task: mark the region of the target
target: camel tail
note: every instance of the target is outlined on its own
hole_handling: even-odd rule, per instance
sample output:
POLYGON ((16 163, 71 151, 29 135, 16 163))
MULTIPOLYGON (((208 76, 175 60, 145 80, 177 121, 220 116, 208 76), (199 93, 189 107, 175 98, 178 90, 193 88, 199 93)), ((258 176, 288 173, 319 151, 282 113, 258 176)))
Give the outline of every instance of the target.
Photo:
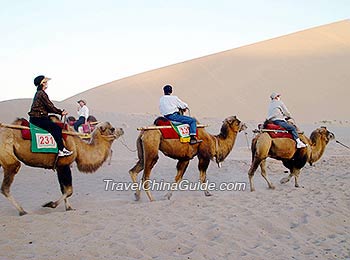
POLYGON ((257 138, 254 138, 252 141, 251 147, 252 159, 253 162, 255 154, 256 152, 256 146, 257 138))

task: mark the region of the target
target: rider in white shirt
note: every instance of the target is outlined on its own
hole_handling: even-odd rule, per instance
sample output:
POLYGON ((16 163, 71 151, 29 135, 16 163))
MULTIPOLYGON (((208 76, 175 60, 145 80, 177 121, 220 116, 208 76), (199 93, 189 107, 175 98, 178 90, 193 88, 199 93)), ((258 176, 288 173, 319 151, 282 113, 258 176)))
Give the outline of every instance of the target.
POLYGON ((82 99, 77 101, 79 104, 78 110, 77 112, 78 116, 78 120, 74 123, 74 128, 77 132, 80 125, 84 124, 89 116, 89 110, 87 106, 86 105, 86 101, 82 99))
POLYGON ((268 111, 268 115, 267 119, 271 121, 275 124, 280 126, 284 128, 288 131, 293 135, 293 139, 295 140, 297 144, 297 148, 303 148, 307 146, 307 145, 300 140, 297 132, 296 127, 286 121, 286 118, 291 118, 291 115, 284 103, 281 101, 280 97, 281 95, 277 93, 273 92, 270 96, 271 100, 268 111))
POLYGON ((162 115, 169 120, 179 122, 186 124, 189 124, 190 128, 190 144, 195 144, 200 142, 203 140, 200 140, 196 139, 196 121, 194 118, 180 114, 180 109, 185 111, 188 107, 188 105, 177 97, 178 96, 172 96, 172 86, 168 85, 167 85, 163 87, 164 94, 160 99, 159 108, 162 115))

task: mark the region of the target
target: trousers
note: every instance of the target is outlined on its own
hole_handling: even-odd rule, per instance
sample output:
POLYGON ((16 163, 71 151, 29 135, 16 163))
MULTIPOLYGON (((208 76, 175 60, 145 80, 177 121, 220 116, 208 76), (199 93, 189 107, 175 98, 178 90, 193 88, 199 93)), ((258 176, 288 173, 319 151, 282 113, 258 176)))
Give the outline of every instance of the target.
POLYGON ((181 115, 177 112, 175 112, 175 113, 163 116, 169 120, 179 122, 186 124, 189 124, 190 128, 190 135, 196 135, 196 130, 197 128, 196 121, 194 118, 187 116, 181 115))

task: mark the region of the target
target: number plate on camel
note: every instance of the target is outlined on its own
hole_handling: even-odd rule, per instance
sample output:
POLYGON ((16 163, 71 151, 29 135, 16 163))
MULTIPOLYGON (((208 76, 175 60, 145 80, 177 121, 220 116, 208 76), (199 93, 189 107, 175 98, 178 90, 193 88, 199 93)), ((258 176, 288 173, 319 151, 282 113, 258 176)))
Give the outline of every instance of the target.
POLYGON ((31 137, 32 143, 31 148, 32 152, 34 152, 57 153, 58 151, 57 144, 54 139, 52 135, 45 130, 38 127, 32 124, 30 124, 31 137))

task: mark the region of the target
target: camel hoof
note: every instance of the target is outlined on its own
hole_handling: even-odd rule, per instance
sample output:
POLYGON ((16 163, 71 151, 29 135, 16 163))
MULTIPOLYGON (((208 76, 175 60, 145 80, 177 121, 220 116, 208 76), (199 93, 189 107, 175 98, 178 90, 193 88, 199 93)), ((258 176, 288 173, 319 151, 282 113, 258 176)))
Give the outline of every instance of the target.
POLYGON ((134 193, 135 199, 135 201, 139 201, 140 199, 140 194, 136 193, 134 193))
POLYGON ((67 211, 74 211, 77 210, 71 207, 67 207, 66 210, 67 211))
POLYGON ((23 216, 29 214, 25 211, 21 211, 23 212, 19 212, 19 216, 23 216))
POLYGON ((254 192, 255 190, 255 188, 251 188, 251 192, 254 192))
POLYGON ((172 193, 168 192, 170 193, 167 193, 164 197, 169 200, 171 199, 172 195, 172 193))
POLYGON ((46 207, 55 208, 57 207, 57 204, 55 202, 51 201, 50 202, 43 204, 42 207, 46 207))
POLYGON ((204 192, 205 196, 210 197, 208 196, 212 196, 212 194, 210 192, 206 191, 204 192))
POLYGON ((280 182, 281 184, 285 184, 285 183, 289 182, 290 179, 287 177, 285 177, 281 179, 280 182))
POLYGON ((299 184, 295 184, 296 189, 297 188, 300 188, 299 184))
POLYGON ((275 186, 273 185, 272 185, 268 188, 274 190, 275 190, 275 186))

